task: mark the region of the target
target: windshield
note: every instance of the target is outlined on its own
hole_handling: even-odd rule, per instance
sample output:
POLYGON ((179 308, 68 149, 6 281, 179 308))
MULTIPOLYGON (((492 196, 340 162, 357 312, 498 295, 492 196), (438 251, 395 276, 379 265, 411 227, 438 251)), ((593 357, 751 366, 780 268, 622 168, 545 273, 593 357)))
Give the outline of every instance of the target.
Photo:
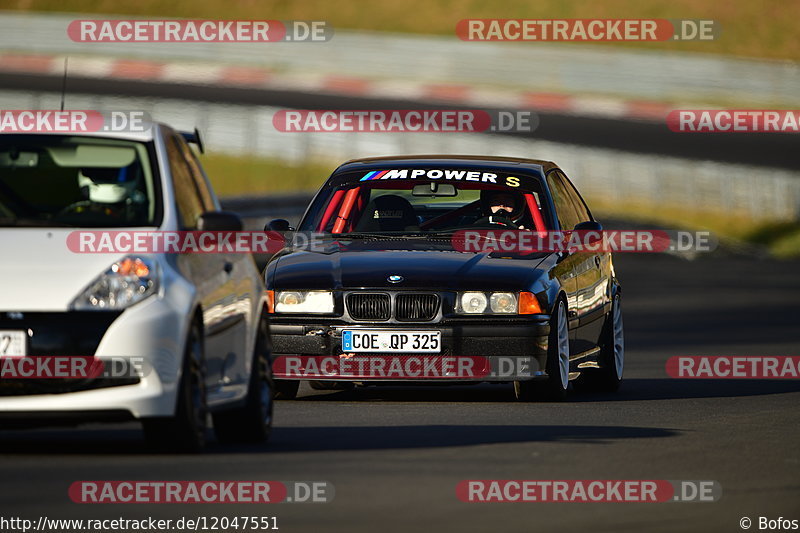
POLYGON ((548 216, 543 208, 541 179, 526 175, 454 169, 440 170, 399 169, 390 171, 374 171, 334 176, 329 182, 329 186, 319 194, 300 227, 300 231, 311 231, 352 236, 367 235, 431 234, 448 233, 463 229, 493 228, 545 230, 549 227, 548 216))
POLYGON ((0 140, 0 226, 111 227, 156 226, 160 215, 157 193, 146 145, 138 142, 77 136, 31 135, 1 135, 0 140))

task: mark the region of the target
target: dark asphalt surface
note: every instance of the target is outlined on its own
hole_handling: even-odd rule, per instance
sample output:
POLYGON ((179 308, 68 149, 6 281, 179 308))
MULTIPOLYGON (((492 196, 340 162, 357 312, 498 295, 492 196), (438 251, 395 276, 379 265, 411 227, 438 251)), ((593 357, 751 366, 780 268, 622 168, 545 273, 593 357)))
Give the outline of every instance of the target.
MULTIPOLYGON (((722 252, 689 261, 675 256, 617 255, 614 262, 623 284, 627 351, 625 382, 617 395, 574 394, 566 404, 513 403, 510 386, 375 388, 323 393, 303 388, 300 399, 276 404, 274 438, 266 447, 227 447, 212 443, 208 454, 195 456, 156 455, 146 450, 137 424, 0 432, 0 517, 127 518, 198 516, 277 516, 281 531, 637 531, 740 531, 739 519, 748 515, 757 525, 759 517, 800 519, 800 381, 673 380, 665 375, 665 361, 675 355, 800 355, 800 262, 776 262, 722 252), (229 505, 77 505, 68 500, 67 489, 76 480, 149 480, 327 480, 336 486, 335 500, 329 504, 229 505), (455 498, 455 484, 464 479, 621 479, 716 480, 722 485, 722 500, 712 503, 616 504, 464 504, 455 498)), ((691 158, 797 168, 796 137, 785 135, 683 135, 670 133, 663 125, 542 114, 536 138, 691 158)), ((72 79, 71 91, 166 97, 307 108, 409 108, 409 102, 370 101, 273 91, 178 86, 72 79)), ((1 75, 0 87, 41 91, 60 90, 59 78, 1 75)))
MULTIPOLYGON (((516 135, 544 140, 581 145, 702 160, 710 160, 784 168, 795 170, 800 166, 796 134, 748 134, 738 133, 692 134, 671 132, 664 122, 639 122, 539 113, 540 123, 534 132, 516 135)), ((70 77, 66 92, 165 98, 245 105, 259 105, 305 109, 458 109, 465 106, 458 106, 338 95, 314 94, 285 90, 269 90, 258 88, 229 88, 123 80, 70 77)), ((61 92, 62 76, 2 73, 0 77, 0 89, 30 90, 44 92, 61 92)))
POLYGON ((207 456, 154 455, 147 452, 136 424, 0 432, 0 515, 33 518, 116 518, 258 515, 277 516, 281 531, 676 531, 739 531, 740 517, 800 518, 800 381, 673 380, 663 371, 667 358, 674 355, 798 355, 799 262, 773 262, 721 253, 691 261, 672 256, 616 255, 615 264, 625 289, 624 313, 627 341, 626 380, 615 395, 575 394, 564 404, 514 403, 509 386, 373 388, 321 393, 303 387, 300 399, 276 404, 274 437, 267 447, 226 447, 213 443, 207 456), (80 505, 70 502, 66 490, 74 480, 327 480, 336 486, 335 500, 329 504, 227 505, 80 505), (722 485, 723 499, 714 503, 602 504, 566 503, 468 504, 456 500, 455 485, 463 479, 659 479, 716 480, 722 485))

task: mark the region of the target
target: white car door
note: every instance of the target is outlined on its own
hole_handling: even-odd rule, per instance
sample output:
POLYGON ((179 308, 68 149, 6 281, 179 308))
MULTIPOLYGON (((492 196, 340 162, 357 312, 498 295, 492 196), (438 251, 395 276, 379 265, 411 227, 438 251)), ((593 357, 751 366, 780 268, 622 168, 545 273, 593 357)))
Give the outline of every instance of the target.
MULTIPOLYGON (((178 265, 196 287, 203 310, 205 340, 206 384, 209 407, 234 395, 244 394, 247 384, 248 336, 252 293, 249 289, 242 261, 251 259, 245 254, 192 253, 178 256, 178 265)), ((199 171, 191 150, 180 135, 171 132, 165 142, 169 159, 178 210, 184 231, 197 230, 197 221, 203 213, 214 211, 218 208, 208 190, 203 177, 196 175, 199 171)))

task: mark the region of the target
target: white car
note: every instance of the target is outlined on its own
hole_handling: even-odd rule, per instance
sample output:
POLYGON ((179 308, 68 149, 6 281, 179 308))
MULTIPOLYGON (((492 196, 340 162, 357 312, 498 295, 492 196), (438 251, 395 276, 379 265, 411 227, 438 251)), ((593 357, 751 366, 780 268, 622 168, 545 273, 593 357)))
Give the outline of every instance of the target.
POLYGON ((252 256, 246 253, 79 253, 67 242, 75 231, 241 231, 240 218, 222 210, 195 153, 186 142, 200 143, 198 134, 179 133, 164 124, 153 124, 146 132, 73 134, 0 134, 0 360, 77 356, 129 368, 125 376, 103 374, 84 379, 24 379, 0 377, 0 426, 92 421, 141 420, 147 440, 162 447, 191 451, 203 448, 209 414, 218 440, 225 442, 263 442, 269 437, 272 415, 272 385, 267 300, 261 278, 252 256))

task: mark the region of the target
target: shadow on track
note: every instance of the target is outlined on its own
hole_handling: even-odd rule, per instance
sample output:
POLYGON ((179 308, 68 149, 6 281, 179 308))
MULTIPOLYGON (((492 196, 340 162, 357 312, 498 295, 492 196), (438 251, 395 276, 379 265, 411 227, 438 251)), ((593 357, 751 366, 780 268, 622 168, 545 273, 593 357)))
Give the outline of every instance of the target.
POLYGON ((625 379, 618 393, 604 394, 583 392, 571 395, 570 400, 574 402, 609 402, 661 400, 748 397, 796 392, 800 392, 800 381, 792 380, 734 380, 688 379, 625 379))
POLYGON ((609 444, 614 441, 626 439, 659 438, 678 436, 680 431, 674 429, 617 426, 490 425, 427 425, 419 426, 288 427, 277 431, 269 451, 283 452, 334 451, 358 450, 405 449, 470 446, 477 445, 533 442, 575 442, 597 444, 609 444))
MULTIPOLYGON (((211 444, 207 454, 294 452, 405 449, 468 446, 486 444, 533 442, 575 442, 605 444, 618 440, 677 436, 680 432, 670 429, 618 426, 575 426, 499 425, 404 425, 400 426, 371 426, 283 427, 275 429, 270 443, 265 446, 223 446, 211 444)), ((153 455, 143 445, 139 432, 135 430, 84 429, 80 430, 57 430, 33 433, 15 432, 0 432, 0 453, 26 455, 153 455)), ((176 456, 172 460, 179 461, 184 458, 197 462, 198 455, 176 456)))
MULTIPOLYGON (((625 379, 619 391, 615 393, 595 393, 580 391, 571 391, 568 402, 612 402, 742 397, 800 392, 800 380, 721 380, 699 379, 688 380, 663 378, 665 379, 625 379)), ((352 402, 443 402, 447 403, 460 402, 507 402, 514 403, 511 386, 503 384, 483 384, 479 385, 425 386, 371 386, 351 390, 300 396, 296 402, 325 402, 329 401, 352 402)), ((546 407, 552 403, 518 404, 519 405, 537 405, 546 407)))
MULTIPOLYGON (((269 445, 239 446, 220 446, 209 433, 210 445, 205 455, 289 452, 406 449, 528 442, 577 442, 607 444, 617 440, 679 436, 678 429, 628 426, 522 425, 407 425, 276 427, 269 445)), ((527 413, 537 410, 568 409, 585 411, 596 406, 619 402, 741 397, 800 392, 800 381, 752 381, 628 379, 618 393, 608 394, 573 392, 568 402, 560 404, 515 402, 509 385, 446 386, 440 387, 405 386, 369 387, 346 391, 301 396, 297 401, 279 402, 310 409, 315 402, 347 402, 353 405, 359 403, 388 402, 415 404, 433 403, 454 404, 462 403, 505 404, 502 408, 527 413)), ((204 455, 163 455, 155 453, 146 447, 137 423, 118 425, 0 431, 0 454, 64 456, 79 455, 146 456, 171 461, 199 461, 204 455)))
POLYGON ((155 455, 145 444, 140 426, 136 423, 129 423, 122 426, 115 426, 67 427, 40 429, 14 429, 0 431, 0 454, 11 454, 34 455, 38 454, 57 455, 155 455))

